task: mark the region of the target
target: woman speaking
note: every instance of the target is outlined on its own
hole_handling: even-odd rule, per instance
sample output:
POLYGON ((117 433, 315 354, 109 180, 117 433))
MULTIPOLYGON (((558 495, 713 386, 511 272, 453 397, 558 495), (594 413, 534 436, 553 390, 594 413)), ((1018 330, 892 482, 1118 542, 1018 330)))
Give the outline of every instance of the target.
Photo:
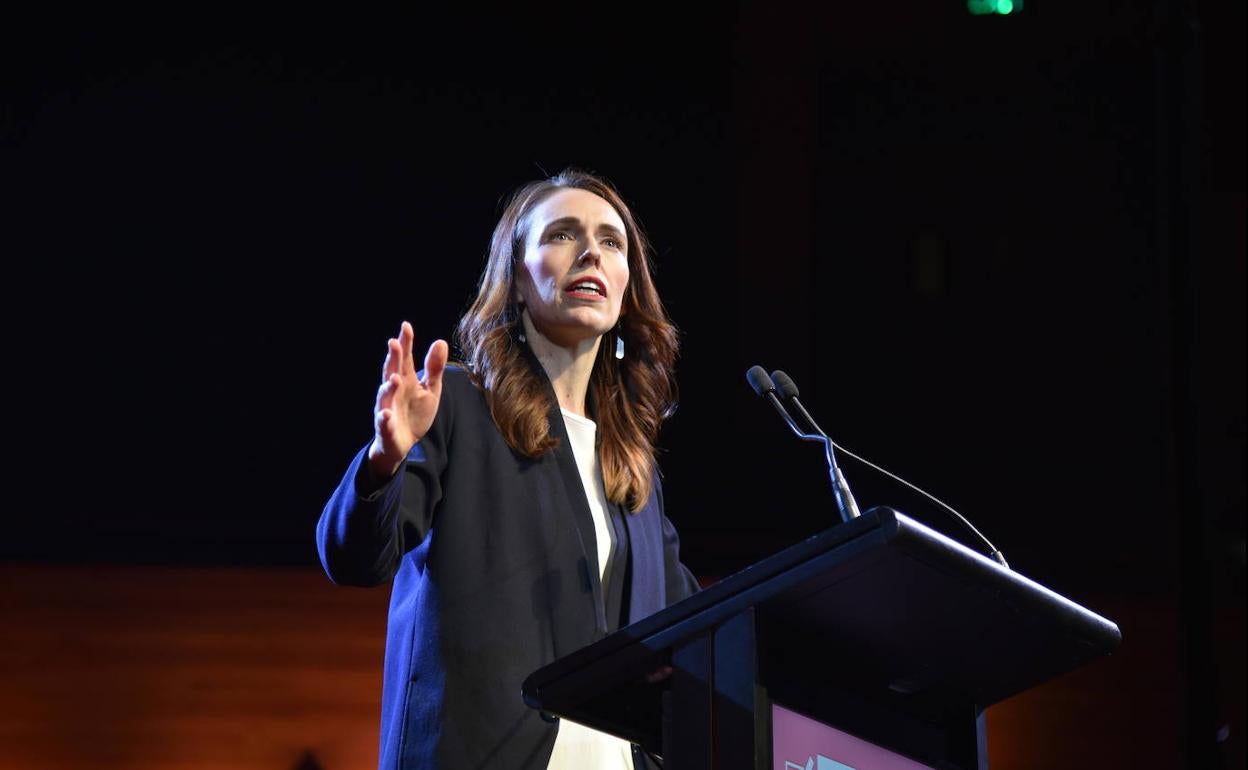
POLYGON ((446 341, 433 342, 416 372, 413 329, 406 321, 388 347, 374 409, 374 439, 354 459, 321 515, 316 531, 322 564, 334 583, 371 586, 393 579, 386 643, 380 767, 415 768, 631 768, 641 757, 624 741, 565 720, 548 723, 521 700, 521 683, 535 670, 698 590, 694 577, 679 561, 677 534, 665 515, 654 447, 661 423, 674 409, 677 336, 654 287, 646 242, 625 202, 607 181, 583 172, 569 171, 525 185, 512 195, 494 231, 476 298, 455 331, 463 365, 449 365, 446 341))

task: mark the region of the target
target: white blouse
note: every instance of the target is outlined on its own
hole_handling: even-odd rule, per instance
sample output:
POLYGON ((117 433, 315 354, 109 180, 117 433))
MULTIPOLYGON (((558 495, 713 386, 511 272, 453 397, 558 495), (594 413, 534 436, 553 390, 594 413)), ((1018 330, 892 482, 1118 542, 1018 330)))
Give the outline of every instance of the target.
MULTIPOLYGON (((586 493, 594 524, 600 574, 604 596, 611 577, 612 530, 608 520, 608 505, 601 477, 596 449, 596 422, 562 409, 566 429, 586 493)), ((626 741, 561 717, 553 750, 547 770, 633 770, 631 745, 626 741)))

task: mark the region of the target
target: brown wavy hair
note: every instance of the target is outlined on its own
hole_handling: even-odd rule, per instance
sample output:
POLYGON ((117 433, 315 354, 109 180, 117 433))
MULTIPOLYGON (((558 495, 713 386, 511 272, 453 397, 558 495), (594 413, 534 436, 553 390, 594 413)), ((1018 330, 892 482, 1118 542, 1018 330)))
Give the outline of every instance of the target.
POLYGON ((518 336, 521 308, 515 299, 516 265, 523 260, 531 210, 554 192, 568 188, 584 190, 603 198, 617 211, 625 226, 630 278, 623 297, 618 325, 601 340, 589 385, 598 431, 598 451, 607 498, 638 512, 651 495, 655 470, 655 442, 662 422, 675 410, 676 392, 673 371, 678 351, 678 333, 665 311, 654 284, 649 246, 638 223, 617 190, 605 179, 577 169, 567 169, 554 177, 525 184, 511 195, 493 234, 476 298, 456 328, 455 339, 463 361, 474 382, 483 390, 493 419, 508 444, 519 454, 534 459, 558 445, 548 422, 550 392, 541 372, 528 362, 518 336), (621 361, 614 357, 616 334, 624 339, 626 354, 621 361))

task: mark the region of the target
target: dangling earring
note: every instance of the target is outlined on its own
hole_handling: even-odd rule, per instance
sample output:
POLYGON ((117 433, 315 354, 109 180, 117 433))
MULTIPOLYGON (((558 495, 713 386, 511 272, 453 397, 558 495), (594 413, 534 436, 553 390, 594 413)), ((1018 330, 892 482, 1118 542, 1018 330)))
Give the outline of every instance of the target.
POLYGON ((519 341, 523 343, 527 343, 527 338, 524 330, 523 317, 524 306, 520 304, 518 311, 518 321, 517 319, 518 337, 519 341))
POLYGON ((621 360, 624 358, 625 350, 624 342, 622 337, 617 330, 615 350, 614 355, 617 360, 621 360))

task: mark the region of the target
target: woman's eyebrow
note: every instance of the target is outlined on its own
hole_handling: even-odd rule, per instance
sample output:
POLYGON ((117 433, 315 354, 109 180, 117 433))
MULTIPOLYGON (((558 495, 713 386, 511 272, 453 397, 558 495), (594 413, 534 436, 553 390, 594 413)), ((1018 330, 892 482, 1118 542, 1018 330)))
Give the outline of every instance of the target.
POLYGON ((578 230, 583 229, 581 221, 576 216, 567 216, 549 222, 543 229, 544 233, 556 228, 569 228, 578 230))
POLYGON ((613 225, 609 224, 603 224, 598 227, 598 233, 606 233, 612 235, 621 241, 627 241, 625 234, 613 225))

